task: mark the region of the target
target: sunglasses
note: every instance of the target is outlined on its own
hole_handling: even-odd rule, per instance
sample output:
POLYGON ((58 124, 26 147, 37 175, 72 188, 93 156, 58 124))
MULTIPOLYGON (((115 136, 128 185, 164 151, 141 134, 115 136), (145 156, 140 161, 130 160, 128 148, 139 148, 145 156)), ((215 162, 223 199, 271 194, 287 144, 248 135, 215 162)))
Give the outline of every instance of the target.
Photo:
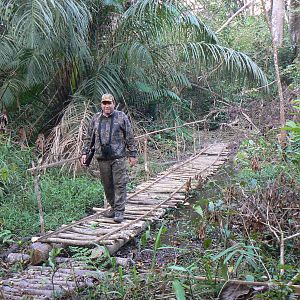
POLYGON ((102 104, 105 105, 110 105, 114 103, 110 101, 109 101, 102 101, 102 104))

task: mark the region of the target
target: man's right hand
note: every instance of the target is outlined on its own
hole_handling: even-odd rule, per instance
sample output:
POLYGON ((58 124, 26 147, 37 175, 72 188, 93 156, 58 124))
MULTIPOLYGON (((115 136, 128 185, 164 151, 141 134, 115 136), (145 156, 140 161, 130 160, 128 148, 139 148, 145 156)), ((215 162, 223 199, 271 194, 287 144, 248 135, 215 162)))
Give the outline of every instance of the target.
POLYGON ((87 155, 83 154, 85 155, 82 155, 80 161, 82 166, 84 166, 86 163, 87 155))

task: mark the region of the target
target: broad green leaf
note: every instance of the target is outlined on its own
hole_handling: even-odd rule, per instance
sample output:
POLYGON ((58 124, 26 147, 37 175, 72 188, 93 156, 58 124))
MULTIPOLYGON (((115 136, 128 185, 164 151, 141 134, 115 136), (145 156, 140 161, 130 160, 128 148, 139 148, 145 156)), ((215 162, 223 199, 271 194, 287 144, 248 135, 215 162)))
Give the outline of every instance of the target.
POLYGON ((177 271, 188 272, 188 271, 189 270, 184 267, 175 265, 173 266, 168 267, 169 269, 177 271))
POLYGON ((175 280, 172 282, 173 290, 175 291, 176 299, 179 300, 184 300, 186 299, 185 294, 184 288, 183 287, 180 281, 179 280, 175 280))
POLYGON ((235 250, 234 250, 225 257, 224 262, 225 263, 226 263, 237 253, 239 253, 239 249, 235 250))
POLYGON ((161 246, 161 235, 167 231, 167 228, 163 225, 165 224, 162 224, 155 238, 155 242, 154 249, 156 252, 161 246))
POLYGON ((204 217, 204 213, 202 207, 200 205, 196 205, 193 207, 195 212, 196 212, 203 218, 204 217))
POLYGON ((214 262, 215 261, 219 259, 221 257, 232 251, 237 249, 241 247, 241 244, 239 243, 236 244, 228 248, 221 252, 217 255, 213 257, 214 262))
POLYGON ((240 255, 236 262, 234 266, 234 271, 236 271, 241 263, 242 263, 244 256, 244 254, 240 255))
POLYGON ((222 263, 221 266, 221 273, 222 277, 226 280, 228 280, 228 268, 226 264, 222 263))

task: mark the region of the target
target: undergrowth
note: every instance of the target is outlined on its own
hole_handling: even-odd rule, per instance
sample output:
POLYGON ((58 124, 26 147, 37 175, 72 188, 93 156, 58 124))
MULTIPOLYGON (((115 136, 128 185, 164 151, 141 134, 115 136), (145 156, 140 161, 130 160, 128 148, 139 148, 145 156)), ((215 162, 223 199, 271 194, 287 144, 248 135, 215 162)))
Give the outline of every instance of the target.
MULTIPOLYGON (((33 235, 39 233, 39 217, 37 201, 35 193, 32 175, 25 170, 31 167, 31 162, 36 158, 33 149, 27 148, 21 149, 18 144, 13 143, 11 140, 3 138, 0 142, 0 232, 4 233, 5 237, 9 236, 14 240, 27 236, 33 235)), ((85 175, 80 175, 74 178, 58 170, 52 169, 41 173, 40 182, 46 230, 54 229, 62 225, 78 219, 90 213, 93 206, 103 206, 103 190, 98 180, 85 175)), ((1 242, 7 242, 2 238, 1 242)))
MULTIPOLYGON (((183 207, 173 215, 169 214, 169 220, 152 229, 148 228, 141 236, 137 245, 129 246, 127 256, 133 259, 135 264, 129 267, 123 267, 113 264, 105 266, 106 272, 94 289, 85 289, 80 294, 81 299, 170 299, 225 299, 225 291, 231 291, 237 297, 244 293, 257 299, 296 299, 291 284, 299 284, 299 236, 286 240, 284 249, 281 249, 280 233, 285 237, 295 234, 299 223, 297 211, 286 209, 292 206, 299 209, 300 183, 297 155, 289 148, 281 149, 273 135, 244 141, 231 165, 221 170, 216 177, 200 187, 199 192, 194 192, 195 202, 191 202, 194 211, 183 207), (269 289, 256 290, 244 284, 243 292, 230 283, 224 283, 231 279, 238 279, 247 282, 255 281, 270 282, 274 285, 269 289)), ((121 250, 117 255, 126 256, 126 250, 121 250)), ((104 270, 100 265, 93 267, 104 270)))

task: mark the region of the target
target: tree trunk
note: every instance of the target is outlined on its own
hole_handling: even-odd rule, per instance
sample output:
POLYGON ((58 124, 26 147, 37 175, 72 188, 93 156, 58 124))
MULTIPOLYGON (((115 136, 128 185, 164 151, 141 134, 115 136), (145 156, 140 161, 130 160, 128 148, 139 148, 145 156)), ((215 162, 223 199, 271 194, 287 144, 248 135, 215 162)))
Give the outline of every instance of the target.
POLYGON ((300 1, 298 0, 290 0, 289 11, 289 28, 292 41, 294 46, 295 52, 295 56, 296 58, 300 51, 300 1))
POLYGON ((282 46, 284 29, 284 13, 285 11, 284 0, 273 0, 272 15, 272 32, 275 44, 278 47, 282 46))
MULTIPOLYGON (((265 5, 264 0, 261 0, 261 4, 264 12, 265 18, 271 34, 272 40, 273 56, 275 71, 279 99, 280 113, 280 123, 283 128, 284 126, 286 121, 285 114, 285 104, 283 95, 283 91, 280 76, 280 71, 278 59, 278 52, 277 45, 275 41, 275 38, 274 33, 272 30, 272 25, 267 12, 265 5)), ((285 130, 281 129, 280 134, 278 139, 280 144, 284 149, 286 146, 287 135, 285 130)), ((275 2, 274 4, 273 2, 273 8, 274 6, 275 2)), ((273 1, 276 2, 277 0, 273 1)))

